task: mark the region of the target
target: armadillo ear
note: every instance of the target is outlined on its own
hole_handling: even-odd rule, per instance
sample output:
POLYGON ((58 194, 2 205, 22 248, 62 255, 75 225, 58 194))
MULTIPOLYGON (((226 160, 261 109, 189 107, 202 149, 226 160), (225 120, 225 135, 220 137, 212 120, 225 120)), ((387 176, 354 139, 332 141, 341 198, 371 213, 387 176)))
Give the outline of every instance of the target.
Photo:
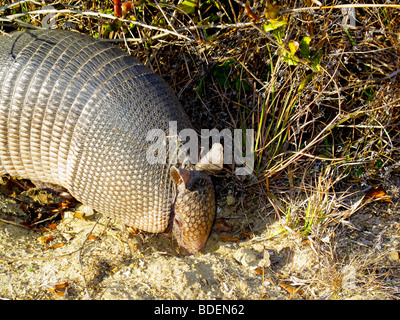
POLYGON ((182 168, 176 168, 175 166, 171 166, 170 170, 170 174, 172 179, 175 183, 177 185, 181 184, 183 182, 186 187, 189 181, 190 181, 191 175, 190 171, 187 170, 182 168))
POLYGON ((222 170, 223 166, 223 146, 219 143, 215 143, 207 153, 206 155, 201 158, 199 162, 195 165, 196 169, 201 170, 213 171, 214 172, 222 170))

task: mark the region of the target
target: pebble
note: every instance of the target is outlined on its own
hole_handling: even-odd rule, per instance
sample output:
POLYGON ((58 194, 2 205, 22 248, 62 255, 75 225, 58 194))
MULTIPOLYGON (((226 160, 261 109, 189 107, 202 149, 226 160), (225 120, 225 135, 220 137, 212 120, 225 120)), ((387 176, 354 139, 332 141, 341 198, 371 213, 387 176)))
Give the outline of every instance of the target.
POLYGON ((94 213, 94 211, 90 206, 82 204, 79 204, 75 206, 76 211, 78 211, 83 216, 87 218, 88 217, 92 216, 94 213))
POLYGON ((64 219, 71 218, 75 217, 74 216, 74 213, 70 211, 64 211, 63 214, 64 219))
POLYGON ((391 261, 398 262, 399 260, 399 255, 397 251, 394 250, 389 253, 389 258, 391 261))
POLYGON ((229 195, 226 197, 227 205, 233 205, 235 202, 235 198, 233 196, 229 195))
POLYGON ((258 266, 261 267, 265 267, 265 268, 270 266, 271 265, 270 256, 269 252, 266 250, 264 250, 263 254, 263 258, 258 262, 258 266))
POLYGON ((251 266, 253 266, 257 264, 256 257, 252 250, 245 248, 241 248, 235 252, 233 256, 239 263, 246 267, 251 266))

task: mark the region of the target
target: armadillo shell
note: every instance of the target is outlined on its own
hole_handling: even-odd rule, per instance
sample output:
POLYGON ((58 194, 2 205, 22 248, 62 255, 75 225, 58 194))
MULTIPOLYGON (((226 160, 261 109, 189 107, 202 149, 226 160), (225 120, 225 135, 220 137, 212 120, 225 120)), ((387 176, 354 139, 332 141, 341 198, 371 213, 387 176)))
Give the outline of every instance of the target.
POLYGON ((102 213, 118 219, 127 224, 148 232, 163 232, 167 227, 173 203, 173 193, 168 164, 149 164, 146 160, 146 150, 152 142, 146 140, 146 133, 152 129, 161 129, 168 133, 169 121, 177 121, 179 129, 192 127, 181 106, 171 89, 162 78, 143 65, 114 46, 74 32, 55 30, 18 32, 0 37, 0 173, 60 185, 66 188, 75 198, 102 213))

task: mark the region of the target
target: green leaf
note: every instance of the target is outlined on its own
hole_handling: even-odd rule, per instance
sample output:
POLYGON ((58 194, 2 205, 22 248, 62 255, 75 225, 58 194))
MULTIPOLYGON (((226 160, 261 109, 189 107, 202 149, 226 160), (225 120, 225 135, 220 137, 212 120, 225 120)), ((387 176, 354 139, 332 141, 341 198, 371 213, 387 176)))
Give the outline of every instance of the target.
POLYGON ((219 65, 214 68, 213 74, 218 80, 218 81, 221 85, 222 86, 226 87, 230 87, 229 75, 230 73, 230 65, 231 65, 236 61, 233 59, 228 59, 223 62, 223 63, 219 65))
POLYGON ((220 21, 220 17, 216 14, 210 14, 210 16, 206 19, 207 23, 211 23, 220 21))
POLYGON ((267 32, 275 30, 287 24, 287 19, 283 16, 281 16, 277 19, 270 19, 268 23, 263 24, 263 28, 265 32, 267 32))
POLYGON ((117 31, 122 25, 122 21, 121 23, 118 19, 117 21, 111 24, 103 25, 103 33, 104 35, 108 35, 111 31, 117 31))
POLYGON ((310 60, 309 47, 310 41, 311 43, 311 38, 309 37, 303 37, 300 43, 300 52, 303 57, 308 60, 310 60))
POLYGON ((299 61, 299 59, 290 52, 284 49, 282 51, 282 58, 285 63, 290 66, 294 66, 298 65, 299 61))
POLYGON ((321 63, 322 51, 322 50, 317 51, 319 52, 313 52, 311 56, 312 61, 311 63, 311 67, 315 70, 313 71, 320 72, 322 69, 320 63, 321 63))
POLYGON ((197 1, 195 0, 184 0, 180 5, 179 3, 178 7, 183 10, 186 14, 189 14, 194 13, 197 6, 197 1))
POLYGON ((206 1, 205 4, 208 4, 216 6, 217 9, 220 10, 221 10, 221 8, 218 2, 219 1, 210 0, 208 1, 206 1))
POLYGON ((315 74, 314 72, 310 74, 306 76, 306 77, 301 83, 298 88, 298 92, 300 92, 301 93, 307 84, 308 84, 315 74))
POLYGON ((297 50, 299 45, 298 44, 298 43, 294 41, 290 41, 288 45, 290 50, 291 56, 292 54, 293 58, 297 50))
POLYGON ((196 89, 198 96, 202 97, 201 96, 203 91, 204 84, 206 77, 205 75, 200 81, 200 82, 197 87, 196 89))
POLYGON ((237 77, 234 82, 235 84, 235 88, 239 93, 243 91, 247 92, 251 89, 250 88, 246 81, 243 80, 239 77, 237 77))
POLYGON ((152 43, 150 42, 152 42, 150 38, 149 40, 145 42, 145 46, 146 50, 150 50, 151 48, 152 43))

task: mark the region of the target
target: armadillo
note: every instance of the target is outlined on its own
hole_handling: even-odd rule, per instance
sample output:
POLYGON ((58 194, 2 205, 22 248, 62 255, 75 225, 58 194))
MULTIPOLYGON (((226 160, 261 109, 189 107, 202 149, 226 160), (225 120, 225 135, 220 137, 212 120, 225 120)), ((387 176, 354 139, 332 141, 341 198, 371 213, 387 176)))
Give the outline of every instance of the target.
POLYGON ((151 142, 146 139, 146 133, 154 128, 167 131, 170 121, 176 121, 179 130, 193 127, 173 91, 161 77, 120 49, 112 45, 75 32, 56 30, 16 32, 0 36, 0 173, 64 187, 76 199, 103 214, 119 220, 125 224, 150 233, 161 233, 172 227, 172 232, 179 245, 192 254, 202 250, 210 233, 215 213, 215 198, 213 186, 208 173, 199 166, 175 165, 170 162, 149 164, 146 160, 146 152, 151 142))

